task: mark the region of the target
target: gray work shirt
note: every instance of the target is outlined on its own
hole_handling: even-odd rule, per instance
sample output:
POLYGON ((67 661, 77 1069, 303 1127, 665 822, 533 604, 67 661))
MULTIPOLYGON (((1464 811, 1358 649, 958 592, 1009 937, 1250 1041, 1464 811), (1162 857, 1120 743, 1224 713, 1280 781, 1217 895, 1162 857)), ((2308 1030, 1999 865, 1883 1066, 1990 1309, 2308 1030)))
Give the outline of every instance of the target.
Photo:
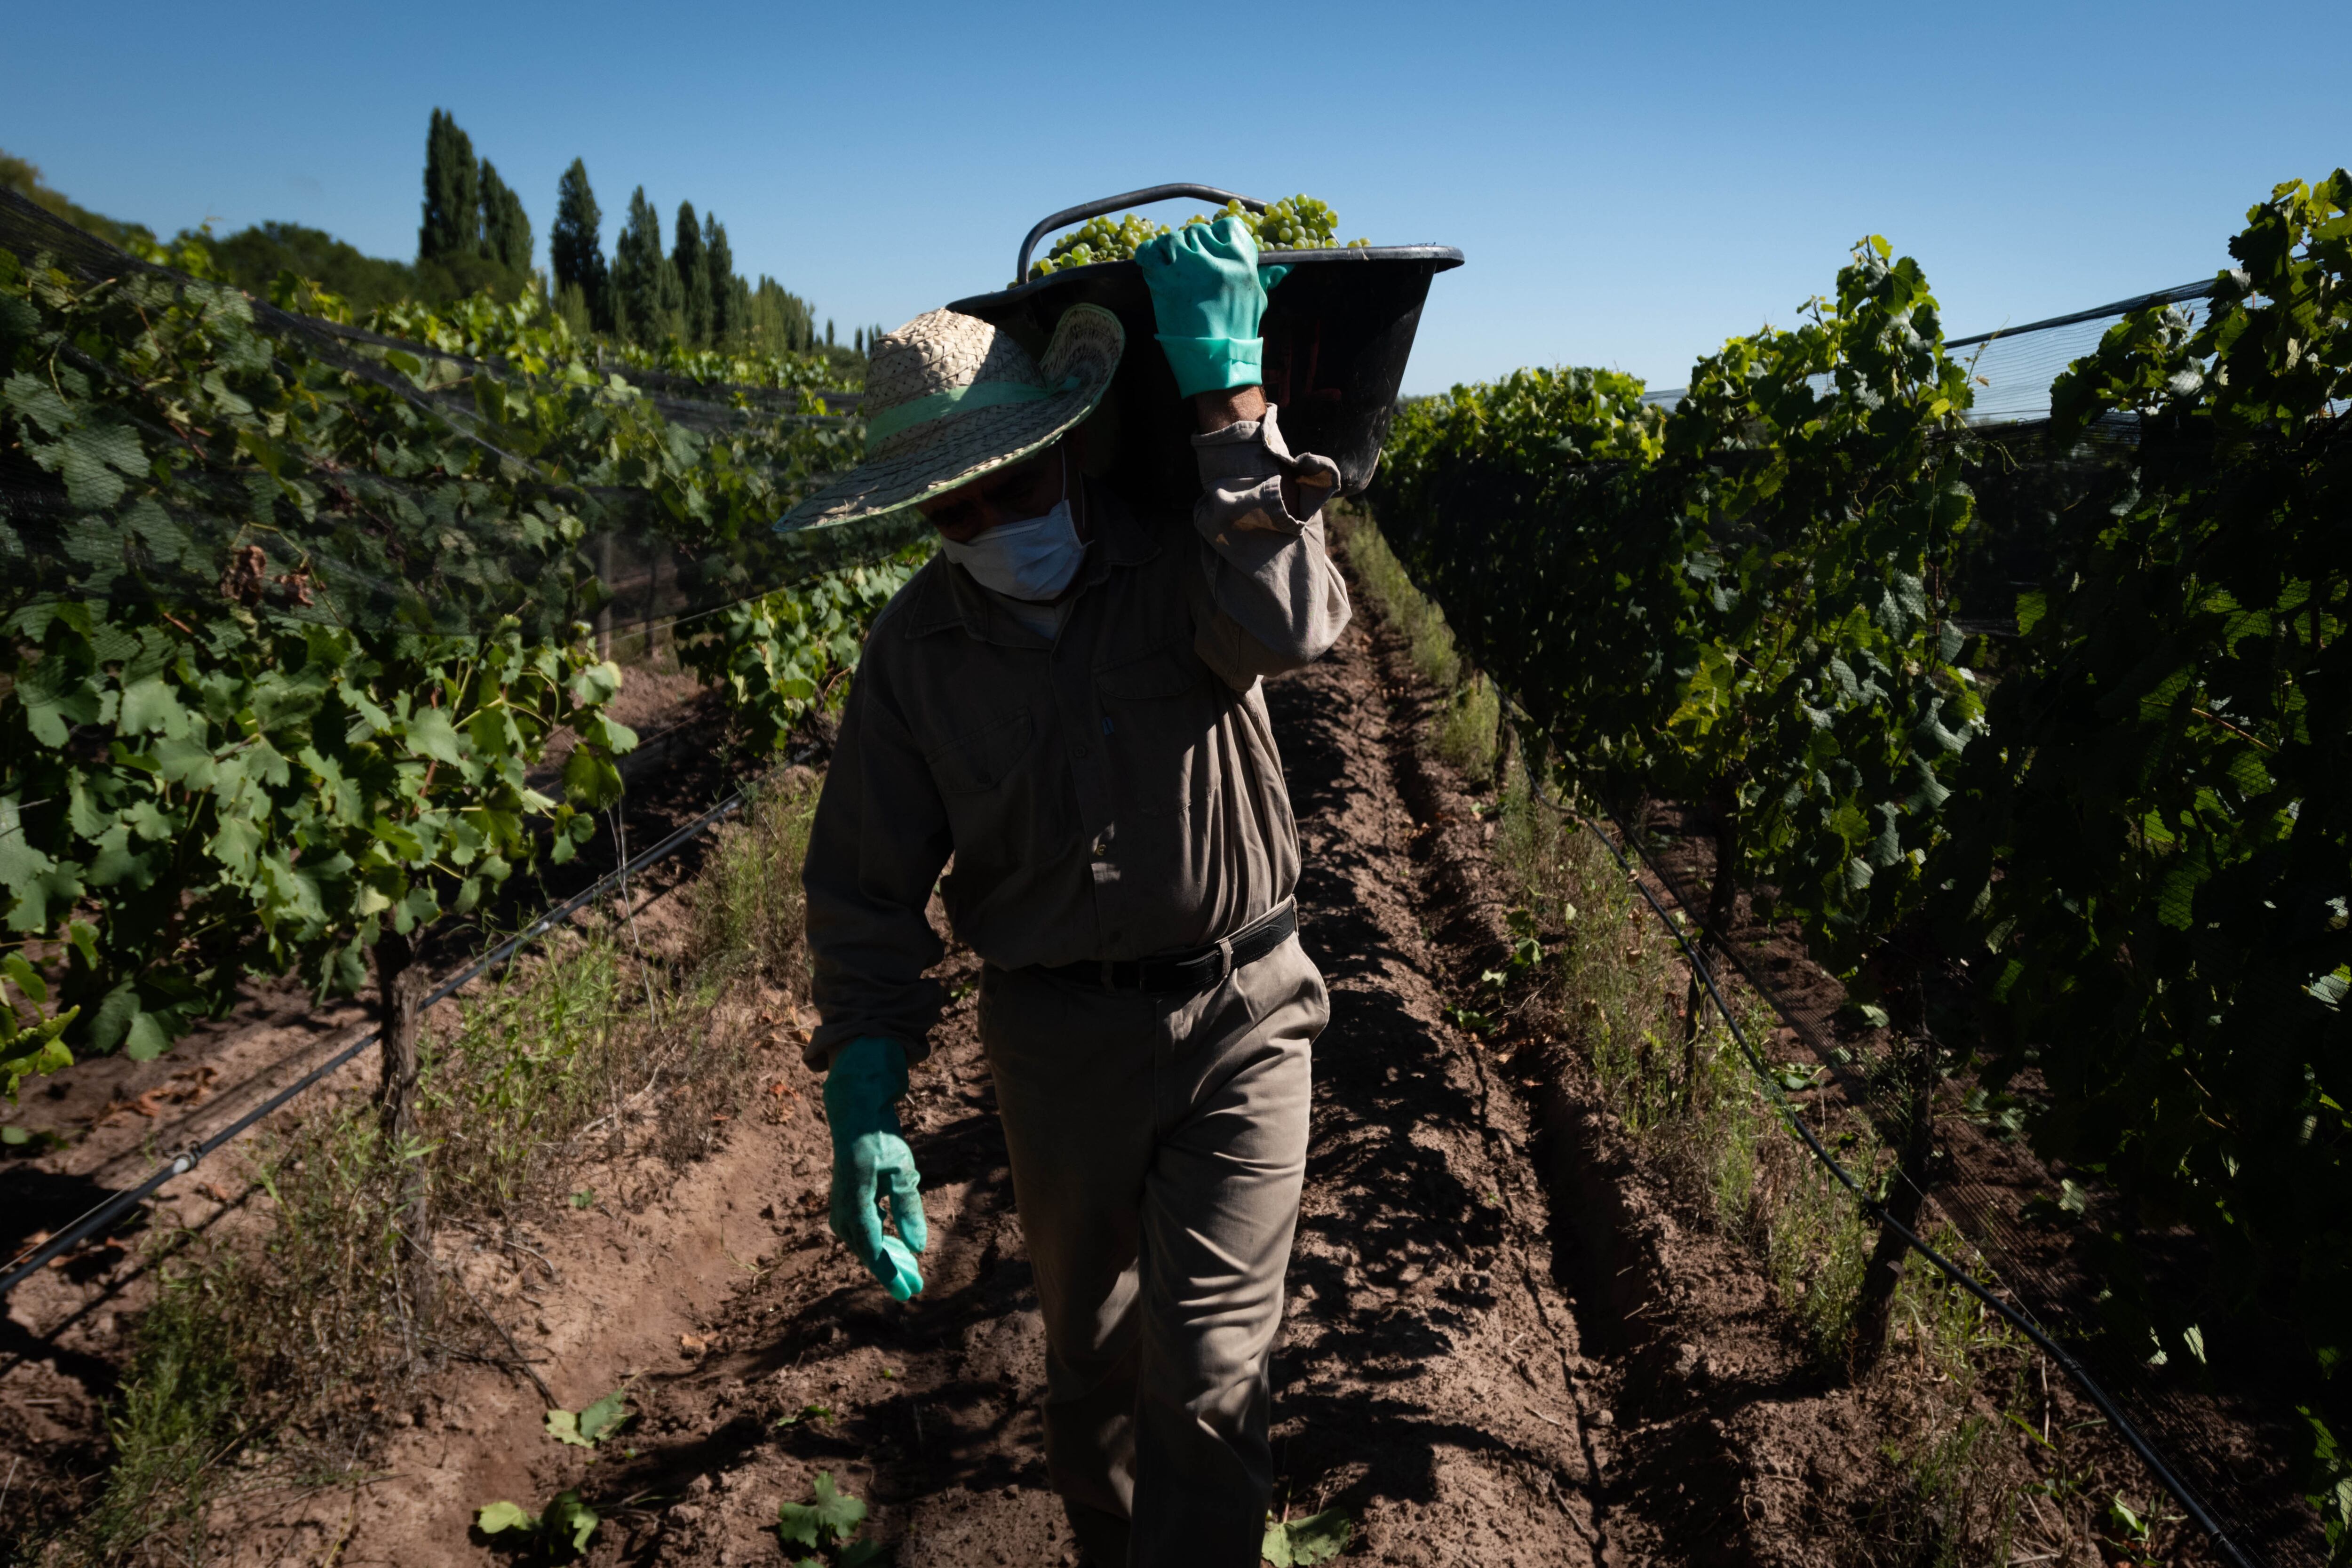
POLYGON ((1092 539, 1058 637, 1031 631, 958 565, 937 556, 876 616, 848 699, 814 821, 804 875, 814 997, 823 1021, 804 1054, 819 1070, 856 1037, 897 1038, 919 1060, 945 997, 924 974, 944 951, 924 913, 936 881, 958 938, 1001 968, 1141 957, 1215 942, 1292 896, 1298 870, 1297 837, 1259 680, 1319 658, 1346 626, 1350 606, 1317 509, 1295 518, 1280 490, 1287 476, 1307 500, 1328 494, 1339 476, 1328 459, 1286 450, 1272 407, 1264 418, 1194 437, 1204 488, 1190 521, 1146 522, 1095 484, 1085 491, 1092 539))

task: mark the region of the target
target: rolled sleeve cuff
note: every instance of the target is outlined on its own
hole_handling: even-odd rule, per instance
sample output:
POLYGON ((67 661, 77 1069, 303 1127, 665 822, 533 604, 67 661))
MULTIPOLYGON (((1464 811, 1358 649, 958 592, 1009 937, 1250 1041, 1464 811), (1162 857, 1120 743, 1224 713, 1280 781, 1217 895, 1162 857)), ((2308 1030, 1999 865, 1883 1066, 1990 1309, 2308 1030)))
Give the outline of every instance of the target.
POLYGON ((870 1036, 885 1037, 901 1044, 909 1063, 919 1062, 930 1055, 929 1035, 947 1002, 945 987, 928 978, 904 990, 889 1005, 847 1005, 831 1002, 820 993, 817 1003, 824 1020, 802 1050, 803 1061, 813 1071, 828 1072, 835 1058, 856 1038, 870 1036))
POLYGON ((1324 501, 1336 492, 1341 477, 1336 463, 1317 454, 1292 454, 1281 432, 1277 408, 1270 405, 1262 420, 1238 421, 1215 431, 1192 436, 1204 492, 1196 518, 1204 535, 1213 538, 1226 528, 1296 533, 1317 517, 1324 501), (1288 479, 1297 491, 1306 514, 1295 515, 1284 495, 1282 480, 1288 479))

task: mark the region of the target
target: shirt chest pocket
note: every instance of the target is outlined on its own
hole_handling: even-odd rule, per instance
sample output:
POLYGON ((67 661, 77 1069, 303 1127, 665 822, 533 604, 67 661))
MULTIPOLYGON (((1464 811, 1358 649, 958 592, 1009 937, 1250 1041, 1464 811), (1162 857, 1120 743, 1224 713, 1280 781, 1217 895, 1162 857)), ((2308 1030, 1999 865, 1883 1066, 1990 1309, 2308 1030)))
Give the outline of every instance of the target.
MULTIPOLYGON (((1095 676, 1105 755, 1120 816, 1134 828, 1150 820, 1185 820, 1195 813, 1218 777, 1217 748, 1213 739, 1221 710, 1206 668, 1186 645, 1175 643, 1097 670, 1095 676)), ((1145 853, 1140 840, 1130 840, 1130 849, 1139 857, 1145 853)))
POLYGON ((1024 710, 1003 717, 979 720, 975 726, 926 753, 927 762, 942 794, 950 795, 978 795, 997 789, 1021 764, 1031 751, 1035 738, 1033 716, 1024 710))

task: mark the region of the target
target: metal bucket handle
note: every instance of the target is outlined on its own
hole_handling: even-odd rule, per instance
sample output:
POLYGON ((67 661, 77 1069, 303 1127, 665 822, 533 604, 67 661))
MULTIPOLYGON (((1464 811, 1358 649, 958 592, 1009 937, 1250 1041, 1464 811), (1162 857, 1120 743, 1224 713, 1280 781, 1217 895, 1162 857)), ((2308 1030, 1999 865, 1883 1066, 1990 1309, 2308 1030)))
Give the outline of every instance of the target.
POLYGON ((1223 203, 1237 202, 1252 212, 1263 214, 1269 204, 1217 188, 1197 184, 1172 184, 1157 185, 1089 202, 1052 214, 1034 226, 1021 242, 1014 277, 1015 285, 1026 280, 1033 252, 1040 239, 1056 229, 1123 208, 1183 197, 1223 203))

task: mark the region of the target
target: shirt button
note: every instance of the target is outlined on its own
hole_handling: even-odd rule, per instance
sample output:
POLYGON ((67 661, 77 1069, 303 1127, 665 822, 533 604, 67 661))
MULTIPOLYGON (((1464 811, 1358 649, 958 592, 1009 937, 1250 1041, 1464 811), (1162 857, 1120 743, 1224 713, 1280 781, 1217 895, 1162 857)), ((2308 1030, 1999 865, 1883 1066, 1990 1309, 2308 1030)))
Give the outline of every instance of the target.
POLYGON ((1082 743, 1074 747, 1072 755, 1078 760, 1086 760, 1089 754, 1089 750, 1087 746, 1082 743))

